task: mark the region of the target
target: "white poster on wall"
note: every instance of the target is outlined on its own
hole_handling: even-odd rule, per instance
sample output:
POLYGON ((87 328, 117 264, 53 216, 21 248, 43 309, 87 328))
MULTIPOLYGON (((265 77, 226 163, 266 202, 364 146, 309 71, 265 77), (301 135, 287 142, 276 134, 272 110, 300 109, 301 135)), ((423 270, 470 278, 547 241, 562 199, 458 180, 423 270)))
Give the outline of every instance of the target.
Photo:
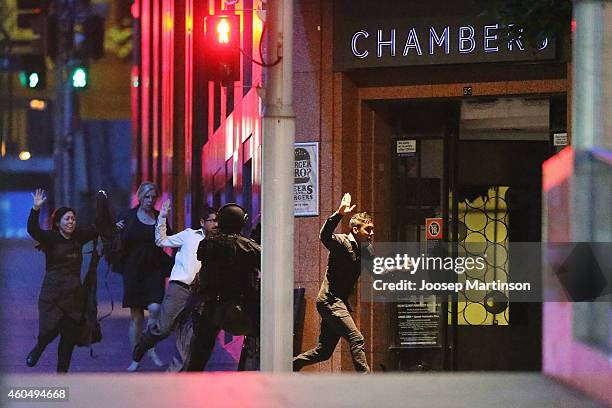
POLYGON ((417 146, 416 145, 416 139, 412 139, 408 140, 396 140, 396 152, 398 156, 415 156, 417 146))
POLYGON ((319 167, 318 163, 319 159, 319 142, 305 142, 303 143, 295 143, 294 152, 295 157, 294 186, 294 216, 317 216, 319 212, 319 167))

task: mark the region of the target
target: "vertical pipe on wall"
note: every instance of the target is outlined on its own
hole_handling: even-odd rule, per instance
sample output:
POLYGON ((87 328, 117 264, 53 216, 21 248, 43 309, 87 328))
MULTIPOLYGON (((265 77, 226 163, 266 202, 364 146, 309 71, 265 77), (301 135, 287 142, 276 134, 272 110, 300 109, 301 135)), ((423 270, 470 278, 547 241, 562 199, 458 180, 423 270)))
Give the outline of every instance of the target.
POLYGON ((293 287, 294 281, 293 262, 294 228, 293 205, 293 182, 295 117, 292 105, 292 30, 293 8, 292 0, 269 0, 267 20, 268 28, 268 62, 275 61, 278 55, 281 62, 268 68, 263 120, 262 161, 262 271, 261 312, 261 370, 271 372, 291 372, 293 328, 293 287))
POLYGON ((163 87, 162 82, 161 67, 163 54, 161 50, 163 46, 161 33, 162 29, 161 20, 161 0, 154 0, 152 3, 151 24, 150 28, 151 50, 151 113, 151 130, 150 147, 151 151, 150 160, 150 180, 154 182, 161 187, 162 185, 161 163, 163 159, 161 152, 162 114, 163 116, 162 101, 162 91, 163 87))
POLYGON ((150 179, 151 175, 150 169, 151 153, 150 155, 151 131, 150 91, 151 81, 151 41, 150 37, 151 29, 150 25, 151 15, 150 0, 141 0, 140 23, 140 65, 141 69, 140 74, 140 130, 140 144, 141 148, 140 153, 140 179, 138 183, 150 179))
MULTIPOLYGON (((457 256, 459 239, 458 234, 459 220, 458 216, 459 210, 459 193, 460 189, 458 172, 459 168, 459 129, 460 107, 456 112, 455 120, 454 122, 456 127, 452 130, 450 137, 450 179, 452 195, 452 210, 451 208, 452 219, 451 252, 453 257, 457 256)), ((456 291, 451 296, 451 315, 450 350, 449 363, 451 371, 457 371, 458 365, 458 340, 459 339, 458 328, 458 303, 459 299, 456 291)))
POLYGON ((143 117, 142 112, 143 87, 142 72, 142 60, 141 55, 142 45, 141 41, 142 37, 141 28, 142 4, 140 0, 136 0, 131 8, 133 32, 132 73, 131 81, 132 97, 132 161, 131 165, 132 185, 132 199, 130 205, 135 204, 134 194, 143 178, 142 173, 143 168, 142 159, 142 121, 143 117))

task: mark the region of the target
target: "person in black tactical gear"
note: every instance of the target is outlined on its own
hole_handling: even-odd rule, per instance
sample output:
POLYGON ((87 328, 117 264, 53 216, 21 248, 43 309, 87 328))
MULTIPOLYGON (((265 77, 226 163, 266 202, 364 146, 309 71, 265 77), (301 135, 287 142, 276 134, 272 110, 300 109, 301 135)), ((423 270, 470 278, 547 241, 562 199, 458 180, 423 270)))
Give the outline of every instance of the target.
POLYGON ((219 233, 202 241, 198 247, 197 256, 202 263, 200 274, 201 295, 203 299, 202 313, 194 320, 194 332, 195 340, 192 344, 191 361, 186 371, 202 371, 212 354, 217 335, 221 329, 233 335, 259 336, 259 309, 260 295, 259 291, 260 247, 255 241, 239 234, 248 216, 242 207, 232 202, 222 207, 218 213, 219 233))

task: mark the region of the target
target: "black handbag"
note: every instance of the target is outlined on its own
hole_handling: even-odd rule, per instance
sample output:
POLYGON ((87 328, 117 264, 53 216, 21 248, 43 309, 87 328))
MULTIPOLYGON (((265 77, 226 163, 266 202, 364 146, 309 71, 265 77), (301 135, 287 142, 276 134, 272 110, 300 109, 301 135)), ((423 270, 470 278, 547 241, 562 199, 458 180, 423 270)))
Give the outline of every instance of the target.
POLYGON ((81 325, 75 342, 77 346, 83 347, 87 347, 102 340, 102 333, 100 324, 97 320, 93 321, 88 321, 86 320, 84 324, 81 325))
POLYGON ((126 232, 132 227, 135 215, 131 211, 126 213, 118 218, 125 220, 125 226, 121 229, 116 228, 109 241, 104 243, 104 254, 107 261, 111 267, 112 271, 119 274, 123 274, 123 262, 127 254, 126 232))
POLYGON ((117 231, 112 237, 108 245, 107 255, 106 257, 108 262, 111 266, 111 271, 121 274, 123 273, 123 269, 121 266, 123 260, 126 254, 126 249, 125 242, 122 235, 121 231, 117 231))
POLYGON ((75 342, 77 346, 89 346, 102 340, 102 335, 100 323, 97 316, 97 267, 99 263, 100 256, 97 250, 97 239, 94 239, 93 245, 92 256, 88 267, 88 271, 83 284, 83 293, 85 297, 85 301, 83 313, 83 322, 79 325, 79 329, 75 342))

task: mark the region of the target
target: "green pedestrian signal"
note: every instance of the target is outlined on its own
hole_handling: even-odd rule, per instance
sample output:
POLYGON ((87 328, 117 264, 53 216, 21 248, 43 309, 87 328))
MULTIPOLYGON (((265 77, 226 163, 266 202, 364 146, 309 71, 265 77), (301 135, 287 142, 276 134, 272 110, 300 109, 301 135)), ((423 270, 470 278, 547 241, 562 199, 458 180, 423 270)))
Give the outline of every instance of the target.
POLYGON ((74 69, 72 73, 72 84, 73 88, 78 89, 85 89, 88 85, 88 68, 80 66, 74 69))
POLYGON ((27 88, 36 88, 40 87, 41 81, 40 74, 36 72, 26 72, 22 71, 19 75, 20 81, 22 85, 23 86, 27 88))
POLYGON ((18 61, 20 83, 23 87, 31 89, 43 89, 46 85, 46 69, 44 57, 36 55, 20 55, 18 61))

